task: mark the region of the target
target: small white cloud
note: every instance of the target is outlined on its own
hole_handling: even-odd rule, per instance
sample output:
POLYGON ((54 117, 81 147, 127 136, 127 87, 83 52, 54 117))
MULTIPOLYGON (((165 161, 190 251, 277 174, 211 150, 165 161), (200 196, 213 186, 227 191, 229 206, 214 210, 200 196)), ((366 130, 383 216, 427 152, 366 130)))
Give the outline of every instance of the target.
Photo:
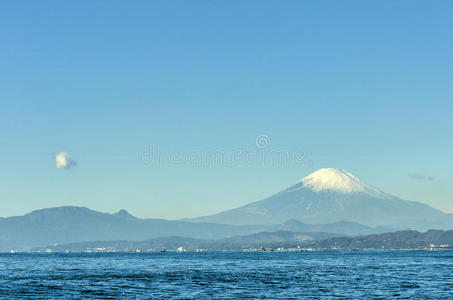
POLYGON ((56 154, 55 159, 56 164, 56 168, 60 168, 69 169, 72 167, 76 166, 76 162, 70 158, 68 154, 65 152, 60 152, 56 154))
POLYGON ((422 175, 424 174, 410 173, 412 174, 408 174, 409 178, 419 180, 433 180, 436 179, 432 176, 422 175))

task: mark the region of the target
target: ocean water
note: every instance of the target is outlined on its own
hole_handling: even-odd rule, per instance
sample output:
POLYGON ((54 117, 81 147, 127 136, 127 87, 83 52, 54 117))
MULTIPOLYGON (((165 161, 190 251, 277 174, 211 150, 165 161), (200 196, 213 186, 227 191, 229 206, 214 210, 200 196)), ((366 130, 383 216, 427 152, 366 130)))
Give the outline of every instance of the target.
POLYGON ((182 298, 206 299, 217 298, 268 298, 272 299, 305 298, 323 299, 334 298, 394 298, 453 299, 453 251, 430 251, 330 252, 281 252, 179 253, 138 253, 0 254, 0 297, 5 299, 24 298, 113 298, 117 299, 182 298))

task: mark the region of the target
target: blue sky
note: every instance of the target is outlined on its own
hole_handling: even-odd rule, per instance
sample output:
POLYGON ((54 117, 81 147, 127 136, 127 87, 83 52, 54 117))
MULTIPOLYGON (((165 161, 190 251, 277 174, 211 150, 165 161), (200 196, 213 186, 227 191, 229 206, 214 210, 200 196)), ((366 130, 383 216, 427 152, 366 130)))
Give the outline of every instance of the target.
POLYGON ((66 205, 80 205, 107 212, 114 212, 123 208, 140 217, 182 218, 210 214, 258 200, 277 192, 319 168, 332 167, 345 169, 367 182, 404 199, 421 201, 447 212, 453 212, 453 150, 453 32, 452 3, 448 1, 136 1, 10 1, 0 3, 0 216, 20 215, 38 208, 66 205), (303 151, 303 163, 269 164, 248 161, 242 156, 233 164, 223 163, 200 166, 193 164, 193 157, 216 151, 227 157, 245 150, 267 155, 273 150, 286 152, 290 157, 303 151), (67 170, 55 168, 55 154, 66 151, 78 165, 67 170), (164 157, 161 163, 143 161, 150 144, 164 157), (257 135, 266 135, 271 143, 265 148, 256 148, 257 135), (178 156, 178 164, 168 160, 178 156))

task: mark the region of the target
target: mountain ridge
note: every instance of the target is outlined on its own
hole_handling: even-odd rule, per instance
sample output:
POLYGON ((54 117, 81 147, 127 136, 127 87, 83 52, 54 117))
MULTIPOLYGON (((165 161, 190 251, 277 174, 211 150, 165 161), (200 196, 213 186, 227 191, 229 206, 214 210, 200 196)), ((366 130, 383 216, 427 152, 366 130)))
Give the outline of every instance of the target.
POLYGON ((345 223, 343 227, 336 224, 325 224, 321 226, 301 223, 300 221, 292 221, 281 224, 267 225, 252 225, 240 226, 224 224, 186 222, 161 219, 141 219, 131 215, 125 209, 112 214, 95 211, 85 207, 69 206, 62 207, 48 208, 33 211, 22 216, 16 216, 0 219, 0 251, 19 250, 24 250, 47 245, 98 240, 142 240, 159 237, 176 235, 194 238, 208 238, 215 239, 255 233, 266 231, 273 231, 289 229, 306 232, 319 230, 344 235, 355 235, 364 233, 383 232, 384 228, 374 228, 354 223, 345 223))

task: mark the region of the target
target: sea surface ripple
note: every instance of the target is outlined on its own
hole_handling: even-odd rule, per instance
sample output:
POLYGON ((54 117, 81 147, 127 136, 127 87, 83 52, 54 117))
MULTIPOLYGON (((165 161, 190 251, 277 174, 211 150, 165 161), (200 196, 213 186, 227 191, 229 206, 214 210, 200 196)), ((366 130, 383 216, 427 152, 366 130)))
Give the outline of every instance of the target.
POLYGON ((100 253, 0 254, 0 298, 8 299, 21 298, 59 298, 146 299, 190 298, 199 299, 263 298, 278 299, 305 298, 323 299, 336 298, 361 298, 386 299, 390 298, 453 299, 453 251, 353 251, 349 252, 328 251, 324 252, 238 252, 164 253, 100 253))

